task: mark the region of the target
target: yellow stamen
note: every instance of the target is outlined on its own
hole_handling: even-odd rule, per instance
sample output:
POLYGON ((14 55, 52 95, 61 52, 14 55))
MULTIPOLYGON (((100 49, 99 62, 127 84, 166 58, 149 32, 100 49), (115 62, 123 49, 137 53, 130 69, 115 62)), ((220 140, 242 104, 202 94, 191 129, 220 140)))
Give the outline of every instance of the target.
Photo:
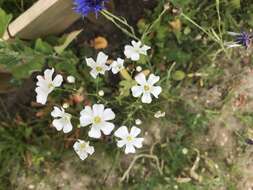
POLYGON ((132 140, 133 142, 133 137, 132 136, 128 136, 127 139, 127 141, 131 142, 132 140))
POLYGON ((147 85, 144 85, 144 89, 145 91, 149 91, 150 89, 151 88, 147 85))
POLYGON ((96 70, 97 72, 101 72, 102 71, 102 67, 98 66, 97 65, 96 70))
POLYGON ((97 116, 94 118, 94 123, 97 124, 101 123, 102 120, 101 117, 97 116))
POLYGON ((49 83, 48 86, 48 88, 54 88, 54 85, 51 83, 49 83))
POLYGON ((83 144, 80 144, 80 149, 82 149, 82 150, 86 148, 86 144, 85 143, 81 143, 83 144))

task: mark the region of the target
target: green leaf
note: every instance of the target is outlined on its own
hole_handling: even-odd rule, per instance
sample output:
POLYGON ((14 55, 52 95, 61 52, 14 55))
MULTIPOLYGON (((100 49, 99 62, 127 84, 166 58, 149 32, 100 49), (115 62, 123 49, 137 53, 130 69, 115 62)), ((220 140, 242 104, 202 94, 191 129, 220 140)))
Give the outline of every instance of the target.
POLYGON ((137 83, 133 80, 124 80, 120 82, 120 90, 119 88, 120 93, 120 97, 126 97, 130 95, 130 91, 131 87, 135 85, 137 83))
POLYGON ((51 54, 53 53, 53 49, 48 43, 43 41, 39 38, 39 39, 36 40, 35 45, 35 50, 45 54, 51 54))
POLYGON ((8 26, 8 25, 10 22, 12 18, 12 15, 10 15, 6 14, 4 10, 0 8, 0 38, 2 38, 8 26))
POLYGON ((65 40, 63 44, 58 46, 55 46, 54 49, 58 54, 61 54, 70 44, 83 30, 82 29, 80 30, 74 31, 68 34, 67 35, 65 40))
POLYGON ((63 71, 67 74, 70 75, 77 76, 78 74, 76 67, 77 64, 79 60, 72 51, 65 51, 60 55, 60 58, 56 63, 54 59, 49 62, 48 64, 53 67, 57 70, 63 71))
POLYGON ((39 57, 35 57, 29 61, 25 63, 21 63, 12 67, 11 72, 15 78, 19 79, 23 79, 29 77, 32 73, 36 71, 40 71, 42 68, 44 64, 44 58, 41 56, 37 56, 39 57))
POLYGON ((238 9, 242 8, 241 7, 241 0, 231 0, 231 4, 233 8, 238 9))

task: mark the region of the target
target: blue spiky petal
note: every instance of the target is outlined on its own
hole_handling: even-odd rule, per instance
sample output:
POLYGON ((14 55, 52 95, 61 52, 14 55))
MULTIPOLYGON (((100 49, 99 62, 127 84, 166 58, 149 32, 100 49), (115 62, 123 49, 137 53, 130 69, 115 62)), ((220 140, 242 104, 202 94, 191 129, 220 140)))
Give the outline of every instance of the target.
POLYGON ((74 6, 75 4, 74 10, 79 14, 84 15, 82 16, 86 16, 90 13, 95 13, 96 15, 105 8, 104 4, 109 0, 74 0, 74 6))

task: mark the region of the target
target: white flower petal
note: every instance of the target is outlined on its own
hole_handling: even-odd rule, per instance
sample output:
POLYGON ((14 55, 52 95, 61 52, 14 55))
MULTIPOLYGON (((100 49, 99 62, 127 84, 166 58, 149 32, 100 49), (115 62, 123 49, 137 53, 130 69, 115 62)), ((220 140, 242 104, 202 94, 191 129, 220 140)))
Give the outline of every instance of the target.
POLYGON ((87 154, 88 152, 91 156, 95 151, 93 146, 89 146, 88 148, 87 146, 87 154))
POLYGON ((104 122, 102 125, 101 129, 104 134, 106 135, 110 135, 112 131, 114 128, 114 124, 109 122, 104 122))
POLYGON ((70 121, 66 123, 65 124, 63 128, 63 132, 65 133, 68 133, 72 131, 73 127, 70 121))
POLYGON ((40 92, 42 93, 38 93, 36 97, 36 102, 41 104, 45 105, 47 101, 48 93, 44 93, 40 92))
POLYGON ((140 48, 141 44, 141 41, 135 42, 137 41, 132 40, 131 43, 133 46, 133 47, 138 48, 140 48))
POLYGON ((89 132, 88 131, 88 136, 94 138, 100 138, 101 136, 101 132, 99 128, 97 126, 93 125, 92 126, 89 132))
POLYGON ((90 75, 95 79, 96 79, 99 73, 97 72, 95 68, 94 68, 90 71, 90 75))
POLYGON ((144 93, 141 99, 142 102, 144 103, 148 103, 148 104, 152 102, 151 94, 149 93, 144 93))
POLYGON ((143 87, 141 86, 133 86, 131 89, 132 93, 134 97, 138 97, 142 95, 141 94, 143 93, 143 87))
POLYGON ((103 119, 106 121, 115 119, 115 113, 111 110, 113 109, 108 108, 104 110, 103 115, 103 119))
POLYGON ((150 74, 149 79, 148 77, 147 83, 152 86, 153 85, 159 81, 160 79, 160 77, 158 76, 153 75, 155 74, 150 74))
POLYGON ((125 145, 126 145, 126 141, 124 140, 119 140, 117 141, 117 145, 120 149, 121 148, 125 145))
POLYGON ((118 68, 114 67, 112 69, 112 73, 115 74, 117 74, 120 70, 118 68))
POLYGON ((85 160, 88 156, 87 152, 82 152, 78 154, 81 160, 85 160))
POLYGON ((103 116, 104 109, 104 105, 102 104, 94 104, 93 107, 92 106, 94 116, 103 116))
POLYGON ((128 136, 129 134, 128 130, 126 126, 122 126, 116 130, 114 134, 114 136, 119 137, 117 138, 122 138, 122 139, 128 136))
POLYGON ((141 148, 143 146, 142 142, 143 144, 144 138, 135 138, 133 142, 134 146, 137 148, 141 148))
POLYGON ((85 59, 88 66, 92 68, 94 67, 95 64, 96 66, 96 62, 91 58, 87 58, 85 59))
POLYGON ((63 111, 59 108, 55 106, 54 105, 54 109, 51 113, 51 116, 54 117, 62 117, 64 113, 64 111, 63 111))
POLYGON ((108 56, 102 52, 99 52, 97 57, 97 61, 95 61, 99 64, 105 64, 108 58, 108 56))
POLYGON ((137 83, 141 85, 145 85, 147 81, 146 82, 146 78, 144 74, 145 73, 139 73, 139 74, 135 76, 135 79, 137 83))
POLYGON ((131 60, 133 61, 137 61, 141 58, 140 57, 139 53, 134 52, 134 53, 131 54, 131 60))
POLYGON ((133 126, 130 131, 130 135, 133 137, 137 137, 141 132, 141 129, 134 126, 133 126))
POLYGON ((54 72, 54 68, 50 69, 46 69, 44 72, 44 76, 45 80, 50 81, 52 81, 52 77, 54 72))
POLYGON ((144 46, 141 48, 144 53, 145 51, 145 56, 147 52, 147 51, 152 48, 146 45, 142 45, 144 46))
POLYGON ((91 124, 92 122, 93 114, 92 110, 90 106, 85 106, 85 110, 84 108, 80 113, 81 117, 80 115, 80 125, 84 127, 85 126, 87 126, 91 124))
POLYGON ((52 84, 53 82, 54 87, 60 87, 63 81, 63 77, 60 75, 56 75, 56 76, 53 81, 52 84))
POLYGON ((44 86, 44 87, 48 85, 46 81, 43 76, 39 75, 38 77, 37 75, 37 80, 38 80, 36 84, 38 86, 44 86))
POLYGON ((61 118, 59 119, 54 119, 52 125, 53 123, 53 126, 58 130, 56 131, 61 131, 63 128, 65 123, 63 119, 61 118))
POLYGON ((154 86, 152 89, 151 93, 157 98, 158 98, 158 95, 162 92, 162 88, 159 86, 154 86))
POLYGON ((83 127, 90 125, 92 122, 92 117, 91 117, 87 115, 83 115, 85 116, 81 116, 80 119, 80 126, 83 127))
POLYGON ((125 48, 124 53, 127 58, 131 58, 131 56, 134 52, 135 54, 135 52, 132 46, 126 45, 125 48))
POLYGON ((131 153, 135 153, 136 151, 133 145, 126 145, 125 152, 127 154, 131 153))
POLYGON ((90 116, 91 118, 93 114, 93 112, 90 106, 85 106, 85 107, 80 113, 81 116, 86 115, 90 116))
POLYGON ((100 65, 101 69, 102 70, 97 73, 104 75, 106 73, 104 72, 110 70, 110 67, 104 64, 105 65, 100 65))

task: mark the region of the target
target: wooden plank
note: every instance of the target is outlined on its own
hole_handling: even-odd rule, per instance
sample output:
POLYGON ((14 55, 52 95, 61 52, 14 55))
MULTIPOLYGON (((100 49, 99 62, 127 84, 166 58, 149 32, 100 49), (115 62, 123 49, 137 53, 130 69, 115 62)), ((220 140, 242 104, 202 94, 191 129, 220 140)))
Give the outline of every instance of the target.
POLYGON ((66 29, 77 20, 81 17, 73 11, 73 0, 40 0, 35 3, 32 7, 25 12, 10 24, 8 28, 8 33, 6 30, 3 40, 7 40, 14 36, 18 37, 22 39, 33 39, 51 34, 58 34, 62 32, 66 29))

